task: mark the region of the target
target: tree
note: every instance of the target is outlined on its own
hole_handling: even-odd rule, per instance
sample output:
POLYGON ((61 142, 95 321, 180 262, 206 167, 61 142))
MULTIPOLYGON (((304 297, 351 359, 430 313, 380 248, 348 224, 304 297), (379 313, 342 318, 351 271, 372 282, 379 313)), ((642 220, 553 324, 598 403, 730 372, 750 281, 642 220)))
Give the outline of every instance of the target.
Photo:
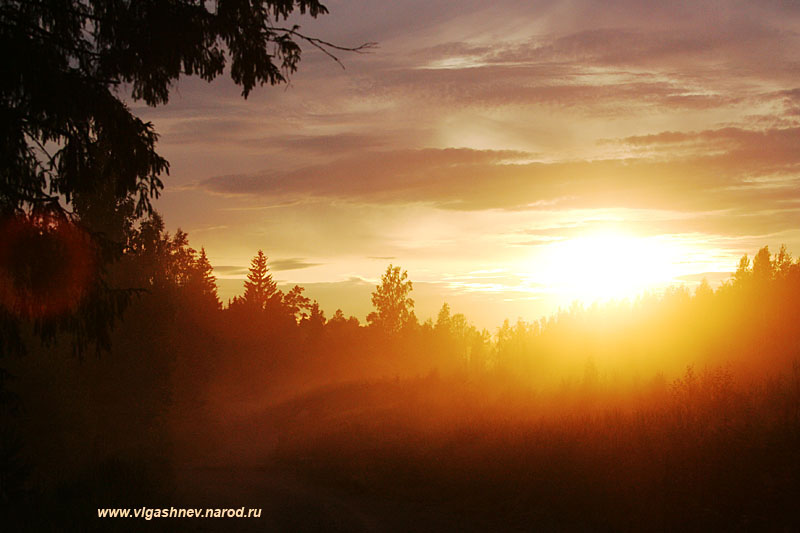
POLYGON ((198 296, 200 301, 207 303, 212 307, 217 309, 220 307, 220 303, 217 292, 216 279, 213 273, 213 268, 209 261, 206 253, 204 247, 201 247, 200 255, 194 260, 188 273, 187 286, 192 292, 198 296))
POLYGON ((326 324, 333 327, 343 327, 348 325, 354 328, 359 328, 359 321, 355 316, 345 317, 342 309, 338 308, 334 313, 330 320, 328 320, 326 324))
POLYGON ((699 299, 707 300, 714 295, 714 291, 707 280, 704 276, 700 283, 695 290, 695 297, 699 299))
POLYGON ((771 255, 768 246, 763 246, 754 257, 752 271, 753 276, 758 282, 763 283, 772 279, 774 272, 774 265, 771 259, 771 255))
POLYGON ((748 281, 752 275, 751 264, 750 260, 747 254, 741 257, 736 270, 733 276, 733 280, 735 284, 741 285, 748 281))
POLYGON ((316 300, 308 305, 308 313, 303 313, 302 321, 300 322, 301 326, 312 331, 319 333, 325 325, 326 321, 324 311, 320 308, 319 304, 316 300))
POLYGON ((782 244, 777 255, 775 256, 774 263, 774 268, 776 276, 783 278, 787 276, 792 269, 793 263, 791 253, 788 252, 785 244, 782 244))
POLYGON ((304 288, 296 285, 282 297, 282 304, 286 310, 298 323, 308 317, 308 313, 312 308, 312 304, 310 299, 302 295, 304 288))
POLYGON ((447 333, 450 331, 451 313, 449 304, 445 302, 442 306, 437 316, 437 319, 435 325, 435 330, 447 333))
POLYGON ((401 273, 401 269, 390 264, 381 279, 381 284, 376 286, 376 290, 372 294, 372 303, 376 310, 368 315, 367 320, 370 325, 378 327, 390 333, 397 333, 410 319, 415 301, 408 296, 414 287, 408 277, 407 270, 401 273))
MULTIPOLYGON (((107 263, 119 258, 132 221, 152 212, 151 202, 163 187, 161 176, 168 173, 169 163, 155 151, 158 136, 153 127, 132 113, 123 93, 152 107, 166 103, 176 81, 183 76, 198 76, 209 82, 227 70, 246 98, 257 85, 285 83, 301 59, 300 41, 316 47, 333 58, 333 50, 362 51, 373 43, 353 48, 341 47, 299 32, 299 26, 283 24, 294 13, 316 17, 328 12, 319 0, 61 0, 3 0, 0 4, 0 49, 9 51, 0 55, 0 186, 0 241, 10 241, 4 231, 21 223, 44 240, 70 231, 61 228, 79 222, 97 246, 98 263, 92 290, 83 291, 83 300, 62 314, 27 324, 15 310, 0 303, 0 348, 13 345, 14 351, 23 351, 21 330, 27 327, 41 338, 54 338, 58 332, 68 332, 79 351, 91 339, 107 338, 114 321, 120 316, 133 294, 127 287, 112 288, 104 278, 107 263)), ((0 278, 20 269, 0 256, 0 278)), ((34 263, 51 264, 54 258, 45 255, 34 258, 34 263)), ((30 292, 33 287, 29 284, 20 290, 30 292)))
POLYGON ((37 338, 46 345, 56 342, 61 332, 69 332, 74 352, 80 353, 91 343, 98 349, 109 349, 111 330, 134 294, 140 292, 135 290, 121 290, 110 286, 104 276, 107 253, 99 248, 88 232, 66 220, 64 216, 50 216, 43 213, 22 217, 0 218, 0 353, 25 353, 30 340, 37 338))
POLYGON ((0 48, 11 52, 0 56, 0 164, 0 214, 19 213, 26 208, 61 210, 60 199, 69 203, 77 196, 109 183, 116 197, 137 196, 137 214, 151 210, 150 201, 163 186, 159 176, 168 171, 168 162, 155 151, 157 136, 151 123, 145 123, 130 111, 119 91, 129 88, 131 98, 153 106, 166 103, 174 83, 182 76, 197 76, 209 81, 223 73, 228 62, 230 75, 246 98, 257 85, 285 83, 302 58, 299 42, 306 42, 333 57, 331 50, 361 51, 372 44, 346 49, 299 32, 299 26, 284 26, 280 23, 296 12, 316 17, 328 11, 318 0, 149 0, 132 2, 115 0, 5 0, 0 7, 0 48))
POLYGON ((242 300, 244 304, 255 307, 262 310, 266 308, 271 299, 278 295, 276 282, 272 280, 272 275, 268 273, 267 258, 261 249, 251 262, 251 266, 245 284, 245 292, 242 300))

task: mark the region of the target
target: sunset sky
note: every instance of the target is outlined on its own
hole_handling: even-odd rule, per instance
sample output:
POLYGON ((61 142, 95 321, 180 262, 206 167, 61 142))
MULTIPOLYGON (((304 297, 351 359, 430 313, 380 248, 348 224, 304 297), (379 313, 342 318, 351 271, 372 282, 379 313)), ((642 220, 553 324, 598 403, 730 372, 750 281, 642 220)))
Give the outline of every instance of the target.
POLYGON ((308 46, 289 87, 264 87, 242 100, 239 87, 221 77, 211 85, 198 79, 182 79, 168 105, 154 109, 135 102, 133 111, 153 123, 161 136, 158 148, 172 165, 162 198, 155 204, 171 230, 184 229, 194 247, 204 246, 215 269, 223 301, 242 292, 242 280, 256 251, 263 248, 277 281, 300 285, 331 315, 337 307, 362 319, 370 307, 369 294, 389 262, 404 267, 413 281, 419 319, 434 316, 444 300, 480 327, 494 328, 505 318, 535 319, 573 301, 631 296, 640 290, 726 279, 741 255, 785 243, 796 255, 800 250, 800 1, 731 1, 416 1, 327 1, 330 14, 317 19, 297 19, 304 32, 348 47, 375 40, 380 46, 368 54, 339 54, 346 70, 308 46))

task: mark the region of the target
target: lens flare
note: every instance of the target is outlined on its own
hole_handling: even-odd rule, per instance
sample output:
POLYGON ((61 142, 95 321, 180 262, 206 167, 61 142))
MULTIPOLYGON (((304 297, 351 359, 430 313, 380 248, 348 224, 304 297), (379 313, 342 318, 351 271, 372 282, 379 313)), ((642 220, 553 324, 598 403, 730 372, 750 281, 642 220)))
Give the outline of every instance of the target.
POLYGON ((79 305, 90 285, 96 268, 94 249, 90 237, 81 229, 71 222, 48 217, 15 216, 0 223, 0 305, 13 314, 27 318, 46 318, 69 312, 79 305))

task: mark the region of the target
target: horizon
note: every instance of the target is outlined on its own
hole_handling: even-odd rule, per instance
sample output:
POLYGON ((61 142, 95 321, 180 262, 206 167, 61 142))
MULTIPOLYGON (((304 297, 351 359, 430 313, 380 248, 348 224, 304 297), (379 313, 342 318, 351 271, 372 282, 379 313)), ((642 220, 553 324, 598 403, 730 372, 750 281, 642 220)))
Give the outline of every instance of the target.
MULTIPOLYGON (((667 290, 684 287, 691 292, 705 279, 714 290, 731 280, 735 270, 723 272, 702 272, 694 276, 690 275, 683 279, 677 279, 672 283, 650 286, 634 293, 613 297, 583 299, 579 298, 544 301, 516 299, 512 302, 496 299, 494 291, 479 291, 464 293, 448 290, 446 283, 419 282, 409 273, 414 288, 411 294, 415 301, 414 311, 420 323, 430 319, 435 321, 437 314, 444 304, 448 304, 453 312, 464 314, 470 324, 495 334, 506 319, 512 323, 518 320, 533 322, 553 316, 575 305, 586 307, 614 302, 633 302, 647 295, 661 296, 667 290), (535 309, 542 309, 542 313, 536 314, 535 309)), ((337 309, 341 309, 345 316, 353 316, 366 326, 366 317, 373 309, 370 297, 380 283, 380 275, 373 279, 354 277, 345 281, 325 281, 300 284, 304 289, 303 295, 318 302, 326 318, 330 318, 337 309)), ((243 296, 246 276, 216 278, 219 298, 225 308, 234 298, 243 296)), ((279 278, 281 271, 269 270, 281 291, 287 292, 297 283, 279 278)), ((752 259, 755 254, 751 253, 747 256, 752 259)))
POLYGON ((800 531, 800 256, 800 184, 800 2, 585 0, 536 2, 311 0, 7 1, 0 7, 3 77, 0 86, 0 351, 0 486, 5 529, 18 531, 82 530, 165 521, 155 528, 219 531, 800 531))
MULTIPOLYGON (((365 54, 341 53, 344 68, 311 48, 286 90, 255 89, 246 101, 227 77, 208 83, 194 78, 182 79, 167 105, 154 108, 132 103, 133 111, 156 126, 159 149, 172 165, 161 199, 155 203, 170 230, 185 229, 195 248, 205 247, 218 279, 241 276, 258 248, 271 258, 277 279, 309 287, 308 293, 323 303, 328 292, 349 293, 354 316, 365 313, 363 279, 374 285, 386 264, 400 265, 428 293, 421 298, 446 301, 483 324, 500 324, 504 318, 545 316, 574 300, 620 298, 686 281, 692 287, 704 275, 713 283, 731 271, 740 257, 765 245, 800 250, 800 188, 795 170, 800 163, 800 99, 795 76, 800 23, 793 6, 773 2, 755 5, 679 4, 652 6, 626 1, 599 4, 585 0, 568 6, 551 2, 527 7, 503 1, 488 8, 477 2, 375 4, 345 1, 331 6, 333 16, 299 20, 304 31, 348 47, 375 40, 379 47, 365 54), (581 252, 603 256, 602 272, 612 275, 631 258, 612 258, 623 249, 644 249, 642 270, 658 263, 660 270, 643 279, 597 277, 576 286, 557 274, 581 252)), ((575 280, 593 275, 573 268, 568 274, 575 280)), ((222 300, 237 294, 226 281, 222 300)))

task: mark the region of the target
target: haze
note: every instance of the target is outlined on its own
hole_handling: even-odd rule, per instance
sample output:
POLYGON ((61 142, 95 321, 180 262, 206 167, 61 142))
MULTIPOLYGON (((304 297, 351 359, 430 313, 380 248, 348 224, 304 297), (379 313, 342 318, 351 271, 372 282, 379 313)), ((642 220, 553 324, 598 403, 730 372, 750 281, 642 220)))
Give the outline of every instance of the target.
POLYGON ((370 54, 340 54, 346 70, 312 49, 305 50, 302 66, 287 89, 258 89, 245 101, 231 81, 182 80, 168 106, 152 109, 136 103, 134 112, 153 122, 161 136, 158 149, 171 163, 171 173, 158 206, 171 230, 183 228, 197 248, 204 246, 215 269, 223 302, 242 292, 242 280, 257 249, 264 249, 276 278, 286 286, 301 283, 330 316, 337 307, 363 318, 370 309, 369 294, 388 263, 400 264, 414 281, 418 317, 434 316, 443 300, 481 326, 495 327, 506 317, 537 318, 571 302, 626 297, 672 285, 725 280, 740 256, 764 246, 800 249, 798 166, 800 162, 799 5, 788 2, 492 2, 411 1, 388 3, 349 1, 328 3, 331 14, 315 20, 299 19, 305 32, 345 46, 376 40, 380 46, 370 54))

